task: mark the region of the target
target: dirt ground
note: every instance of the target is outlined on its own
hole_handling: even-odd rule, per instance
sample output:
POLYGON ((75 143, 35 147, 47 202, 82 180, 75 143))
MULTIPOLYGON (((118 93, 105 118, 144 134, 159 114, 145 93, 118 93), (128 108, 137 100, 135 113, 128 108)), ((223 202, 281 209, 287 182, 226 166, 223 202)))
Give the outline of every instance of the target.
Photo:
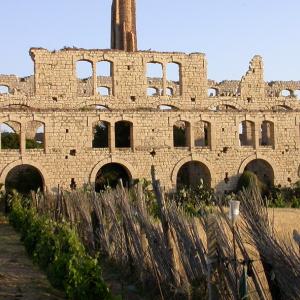
POLYGON ((10 225, 9 225, 4 217, 0 215, 0 300, 13 300, 17 299, 28 300, 56 300, 65 299, 62 294, 63 293, 57 291, 52 288, 45 275, 40 271, 38 267, 34 265, 26 253, 23 245, 21 244, 19 236, 10 225))

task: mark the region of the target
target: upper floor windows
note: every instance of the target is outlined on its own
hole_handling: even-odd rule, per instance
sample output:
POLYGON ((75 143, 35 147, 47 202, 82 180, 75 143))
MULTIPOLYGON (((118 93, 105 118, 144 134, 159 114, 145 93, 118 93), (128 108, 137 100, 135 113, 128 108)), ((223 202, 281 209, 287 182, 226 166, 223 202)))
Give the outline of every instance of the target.
POLYGON ((181 94, 181 65, 175 62, 167 63, 162 63, 153 61, 146 64, 147 89, 147 96, 166 96, 171 97, 176 96, 181 94), (152 90, 152 93, 150 89, 154 89, 157 91, 152 90))
POLYGON ((81 60, 76 62, 77 86, 77 94, 82 97, 90 97, 94 95, 109 96, 113 94, 113 63, 109 61, 100 61, 96 63, 91 62, 86 60, 81 60))

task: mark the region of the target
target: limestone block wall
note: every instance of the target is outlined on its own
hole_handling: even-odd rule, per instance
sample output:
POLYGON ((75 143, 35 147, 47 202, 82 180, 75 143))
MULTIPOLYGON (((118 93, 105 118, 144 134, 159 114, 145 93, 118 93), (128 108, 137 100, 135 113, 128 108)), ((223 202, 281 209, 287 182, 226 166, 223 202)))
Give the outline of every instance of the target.
POLYGON ((247 115, 242 113, 236 112, 230 115, 223 112, 212 113, 186 112, 99 112, 92 111, 76 112, 62 111, 58 112, 16 113, 7 111, 0 114, 0 122, 13 121, 21 123, 21 137, 24 137, 27 123, 35 119, 45 123, 45 150, 25 150, 22 142, 20 151, 14 150, 1 150, 0 157, 1 181, 4 182, 8 171, 17 164, 30 164, 37 167, 43 175, 46 184, 49 189, 55 189, 58 184, 68 189, 72 178, 74 178, 78 186, 88 182, 94 182, 96 174, 101 166, 109 162, 118 162, 127 168, 133 178, 150 178, 150 171, 151 165, 155 165, 158 175, 166 189, 174 189, 176 185, 177 174, 181 166, 188 161, 199 161, 206 165, 211 174, 211 185, 219 192, 234 190, 239 174, 243 172, 247 163, 257 158, 265 159, 272 167, 274 171, 276 184, 287 185, 298 180, 299 154, 299 136, 300 120, 296 113, 290 112, 287 119, 286 113, 269 114, 255 113, 247 115), (133 136, 134 142, 132 149, 118 149, 114 148, 92 149, 93 123, 104 119, 113 126, 119 120, 131 121, 133 125, 133 136), (173 124, 178 120, 185 120, 191 124, 191 140, 193 136, 194 125, 200 120, 208 120, 211 125, 212 138, 210 147, 194 147, 192 141, 189 147, 177 148, 173 147, 173 124), (274 147, 253 146, 241 147, 239 143, 238 125, 240 121, 249 119, 255 122, 256 134, 259 134, 259 127, 262 121, 267 120, 274 122, 276 135, 274 147), (149 153, 154 149, 156 153, 154 157, 149 153), (71 150, 76 150, 76 154, 71 156, 71 150), (223 181, 226 177, 230 178, 228 182, 223 181))
POLYGON ((69 48, 54 52, 33 48, 30 52, 35 65, 35 75, 24 79, 13 76, 0 76, 0 84, 8 86, 13 92, 9 94, 0 94, 0 123, 13 124, 20 132, 21 141, 19 150, 0 150, 0 182, 4 183, 8 172, 14 167, 21 164, 29 164, 39 169, 49 190, 55 191, 58 185, 68 189, 73 178, 78 187, 85 183, 95 181, 96 174, 102 166, 110 162, 116 162, 124 166, 133 178, 150 178, 151 164, 156 167, 157 175, 167 190, 175 189, 180 168, 189 161, 200 161, 210 170, 211 185, 218 192, 234 190, 239 176, 251 161, 258 159, 266 161, 274 172, 274 182, 283 186, 289 185, 299 179, 300 149, 300 126, 299 101, 296 94, 300 87, 300 82, 265 82, 263 78, 263 63, 259 56, 254 57, 246 74, 240 81, 224 81, 219 83, 207 79, 207 71, 206 60, 204 54, 163 53, 143 51, 129 53, 116 50, 86 50, 69 48), (96 149, 92 148, 93 126, 100 121, 106 121, 110 127, 108 148, 96 149), (132 125, 131 147, 126 149, 116 148, 115 126, 118 121, 129 121, 132 125), (33 121, 45 124, 44 149, 26 149, 26 136, 33 136, 34 129, 27 124, 33 121), (178 121, 184 121, 187 126, 187 143, 185 147, 174 147, 173 134, 173 126, 178 121), (76 73, 77 61, 90 61, 93 75, 85 79, 78 79, 76 73), (173 62, 179 65, 180 78, 178 82, 168 81, 166 75, 167 64, 173 62), (147 63, 160 63, 163 73, 162 78, 147 78, 147 63), (97 76, 97 64, 101 61, 111 62, 112 70, 110 76, 97 76), (150 85, 164 91, 169 87, 174 88, 174 93, 168 96, 165 92, 150 96, 146 94, 150 85), (252 136, 246 147, 241 145, 240 137, 245 136, 243 122, 248 122, 247 134, 252 136), (106 86, 111 90, 108 96, 100 96, 96 89, 100 86, 106 86), (208 143, 195 143, 195 138, 203 138, 204 122, 208 143), (212 87, 217 92, 211 96, 209 91, 212 87), (202 127, 197 127, 200 122, 202 127))

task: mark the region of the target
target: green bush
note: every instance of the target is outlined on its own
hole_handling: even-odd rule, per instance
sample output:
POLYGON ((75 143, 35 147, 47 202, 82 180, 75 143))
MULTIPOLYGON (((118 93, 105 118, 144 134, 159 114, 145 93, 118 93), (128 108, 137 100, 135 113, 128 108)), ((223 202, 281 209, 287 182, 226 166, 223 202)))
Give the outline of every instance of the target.
POLYGON ((70 225, 63 223, 58 223, 45 216, 41 216, 33 209, 22 205, 23 201, 19 195, 15 194, 10 198, 10 205, 11 211, 9 217, 11 224, 21 233, 21 237, 28 253, 41 268, 45 270, 52 285, 57 288, 64 289, 69 299, 79 300, 84 299, 90 300, 97 299, 113 299, 101 275, 101 268, 98 259, 90 257, 86 252, 75 231, 68 226, 70 225))

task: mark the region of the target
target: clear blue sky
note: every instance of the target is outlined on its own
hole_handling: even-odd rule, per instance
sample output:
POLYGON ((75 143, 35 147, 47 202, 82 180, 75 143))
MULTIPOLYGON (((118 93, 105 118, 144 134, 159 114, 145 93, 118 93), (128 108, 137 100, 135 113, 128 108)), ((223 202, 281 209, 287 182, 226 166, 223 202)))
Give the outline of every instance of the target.
MULTIPOLYGON (((137 0, 138 28, 138 37, 139 49, 164 51, 205 52, 208 58, 209 78, 217 80, 230 79, 240 79, 247 69, 249 60, 256 54, 262 55, 265 63, 265 74, 266 80, 300 80, 300 0, 153 0, 137 0)), ((75 46, 85 48, 110 48, 110 12, 111 0, 8 0, 1 3, 0 26, 1 30, 0 45, 0 73, 24 76, 33 74, 33 65, 28 53, 29 47, 43 47, 52 50, 61 48, 65 46, 75 46)))

